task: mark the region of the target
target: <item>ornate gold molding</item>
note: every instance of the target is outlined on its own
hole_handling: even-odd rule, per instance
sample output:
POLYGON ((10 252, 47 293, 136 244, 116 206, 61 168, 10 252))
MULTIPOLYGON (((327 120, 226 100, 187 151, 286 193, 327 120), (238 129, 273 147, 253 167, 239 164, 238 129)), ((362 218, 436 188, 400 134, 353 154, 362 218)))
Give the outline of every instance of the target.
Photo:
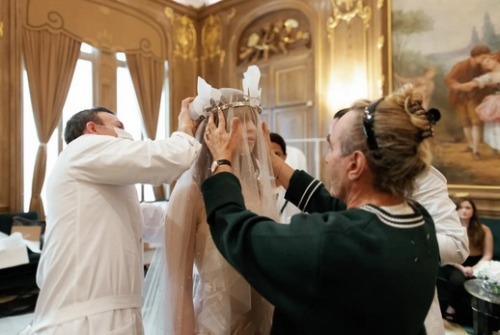
POLYGON ((229 13, 226 18, 227 23, 229 22, 235 17, 236 13, 236 9, 234 7, 230 9, 229 13))
POLYGON ((172 26, 174 30, 174 47, 173 54, 184 59, 191 59, 196 62, 195 52, 196 42, 196 31, 192 20, 187 16, 180 16, 174 13, 171 8, 165 8, 164 13, 167 18, 172 21, 172 26))
POLYGON ((380 35, 377 41, 377 47, 379 50, 383 50, 381 49, 383 48, 385 43, 385 39, 384 35, 380 35))
POLYGON ((164 15, 165 13, 166 18, 172 21, 173 21, 174 17, 174 13, 172 8, 168 7, 167 6, 164 10, 164 15))
POLYGON ((113 45, 113 36, 105 29, 103 30, 98 32, 97 35, 97 39, 99 47, 107 50, 111 50, 113 45))
MULTIPOLYGON (((384 35, 380 35, 377 40, 377 47, 380 57, 380 59, 383 59, 383 55, 385 42, 385 37, 384 35)), ((384 94, 384 88, 386 80, 386 75, 382 72, 380 76, 380 80, 378 82, 378 92, 377 92, 379 96, 383 96, 384 94)))
POLYGON ((335 29, 339 22, 343 20, 348 23, 356 16, 362 19, 365 26, 367 29, 369 26, 369 21, 370 21, 372 12, 370 7, 363 4, 363 0, 331 0, 333 8, 333 15, 328 20, 327 27, 330 32, 335 29))
POLYGON ((0 39, 3 38, 4 33, 3 28, 3 21, 0 21, 0 39))
POLYGON ((300 26, 299 20, 292 17, 261 22, 259 26, 254 27, 251 33, 242 41, 240 41, 239 56, 239 61, 250 63, 260 60, 268 60, 273 54, 286 54, 293 48, 301 47, 310 48, 311 44, 311 35, 307 28, 303 31, 300 26))
POLYGON ((217 16, 210 15, 204 22, 201 33, 202 46, 203 50, 203 54, 202 59, 212 59, 219 56, 222 64, 225 56, 225 51, 221 49, 222 44, 223 26, 221 18, 217 16))

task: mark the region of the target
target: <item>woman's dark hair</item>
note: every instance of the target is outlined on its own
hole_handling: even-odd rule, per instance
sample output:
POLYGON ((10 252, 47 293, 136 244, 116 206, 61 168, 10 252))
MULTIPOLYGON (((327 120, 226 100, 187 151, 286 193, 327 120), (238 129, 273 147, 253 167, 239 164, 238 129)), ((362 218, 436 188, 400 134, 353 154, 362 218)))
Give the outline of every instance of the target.
POLYGON ((103 112, 115 115, 113 112, 103 107, 98 106, 93 108, 80 111, 74 115, 67 121, 65 129, 64 138, 67 145, 74 140, 82 135, 85 129, 87 123, 91 121, 96 123, 102 125, 102 122, 97 113, 103 112))
POLYGON ((278 144, 280 146, 283 153, 284 155, 288 154, 286 152, 286 144, 283 138, 279 134, 272 132, 270 134, 270 138, 271 142, 278 144))
POLYGON ((473 246, 476 248, 482 249, 484 245, 485 234, 480 221, 477 213, 477 209, 476 205, 472 199, 468 197, 459 198, 456 202, 457 211, 463 202, 468 202, 471 204, 473 212, 467 229, 468 239, 469 237, 469 245, 473 246))

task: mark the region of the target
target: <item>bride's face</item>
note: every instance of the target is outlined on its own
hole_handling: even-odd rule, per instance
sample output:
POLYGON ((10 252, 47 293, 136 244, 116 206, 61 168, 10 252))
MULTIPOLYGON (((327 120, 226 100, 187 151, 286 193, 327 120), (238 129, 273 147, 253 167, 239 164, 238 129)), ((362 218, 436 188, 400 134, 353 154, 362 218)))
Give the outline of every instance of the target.
POLYGON ((249 152, 253 152, 256 144, 257 138, 257 127, 256 123, 257 117, 254 110, 250 108, 246 107, 241 107, 236 110, 234 116, 236 116, 240 119, 241 135, 242 145, 245 140, 248 146, 249 152))
POLYGON ((255 146, 255 145, 257 138, 257 129, 255 124, 254 121, 249 118, 242 124, 244 132, 246 133, 246 138, 250 152, 252 152, 255 146))

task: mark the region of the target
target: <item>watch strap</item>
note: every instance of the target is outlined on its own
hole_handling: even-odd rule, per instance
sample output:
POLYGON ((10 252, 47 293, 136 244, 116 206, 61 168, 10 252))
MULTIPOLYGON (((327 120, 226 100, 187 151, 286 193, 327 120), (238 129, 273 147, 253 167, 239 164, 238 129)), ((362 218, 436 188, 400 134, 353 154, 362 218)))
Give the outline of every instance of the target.
POLYGON ((212 169, 212 173, 216 173, 215 172, 219 166, 223 165, 227 165, 231 167, 232 167, 231 161, 230 161, 226 159, 220 159, 215 161, 214 162, 214 168, 212 169))

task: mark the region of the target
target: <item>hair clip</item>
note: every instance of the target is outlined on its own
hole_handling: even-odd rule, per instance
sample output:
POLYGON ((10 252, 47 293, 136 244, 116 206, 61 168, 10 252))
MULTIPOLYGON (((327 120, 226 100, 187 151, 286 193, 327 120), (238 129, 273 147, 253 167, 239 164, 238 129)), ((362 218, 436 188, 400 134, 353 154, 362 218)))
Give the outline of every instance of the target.
POLYGON ((425 115, 431 125, 435 125, 440 119, 441 118, 441 114, 439 110, 435 108, 432 108, 425 112, 425 115))
POLYGON ((426 118, 429 122, 429 127, 424 130, 421 131, 421 138, 422 140, 434 136, 434 131, 433 126, 440 120, 441 116, 441 114, 439 110, 435 108, 432 108, 425 112, 425 116, 426 118))
POLYGON ((363 120, 363 127, 369 150, 371 151, 374 158, 379 159, 382 157, 379 149, 374 130, 374 116, 376 109, 378 105, 384 98, 382 98, 369 105, 365 108, 363 120))

